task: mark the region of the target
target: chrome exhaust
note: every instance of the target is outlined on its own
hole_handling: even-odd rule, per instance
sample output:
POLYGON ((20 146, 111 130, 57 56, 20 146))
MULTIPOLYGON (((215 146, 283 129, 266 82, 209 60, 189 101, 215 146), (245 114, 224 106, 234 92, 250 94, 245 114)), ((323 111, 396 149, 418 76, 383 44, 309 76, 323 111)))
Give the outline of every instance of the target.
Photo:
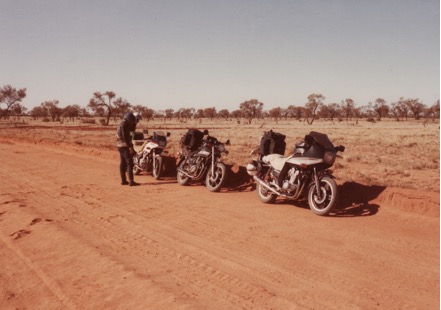
POLYGON ((280 193, 266 184, 265 182, 255 175, 254 177, 253 175, 253 179, 268 190, 272 192, 277 195, 281 196, 285 196, 284 195, 280 193))

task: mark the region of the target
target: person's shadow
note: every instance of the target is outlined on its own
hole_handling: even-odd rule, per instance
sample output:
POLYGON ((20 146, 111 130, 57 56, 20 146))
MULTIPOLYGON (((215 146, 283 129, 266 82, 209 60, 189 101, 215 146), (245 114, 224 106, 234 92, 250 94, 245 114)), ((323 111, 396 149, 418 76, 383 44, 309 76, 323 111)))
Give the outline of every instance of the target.
POLYGON ((339 186, 339 202, 335 210, 329 216, 343 217, 364 216, 371 216, 379 212, 380 205, 371 203, 371 201, 378 197, 385 189, 387 187, 374 185, 364 185, 354 182, 346 182, 339 186))

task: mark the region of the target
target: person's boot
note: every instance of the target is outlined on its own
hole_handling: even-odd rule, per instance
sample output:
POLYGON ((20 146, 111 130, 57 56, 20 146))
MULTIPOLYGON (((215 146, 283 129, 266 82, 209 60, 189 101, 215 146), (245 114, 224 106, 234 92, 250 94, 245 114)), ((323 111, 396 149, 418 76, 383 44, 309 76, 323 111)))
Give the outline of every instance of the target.
POLYGON ((141 184, 135 182, 135 181, 132 180, 129 182, 129 186, 137 186, 141 184))
POLYGON ((126 180, 122 180, 121 185, 129 185, 129 182, 126 180))

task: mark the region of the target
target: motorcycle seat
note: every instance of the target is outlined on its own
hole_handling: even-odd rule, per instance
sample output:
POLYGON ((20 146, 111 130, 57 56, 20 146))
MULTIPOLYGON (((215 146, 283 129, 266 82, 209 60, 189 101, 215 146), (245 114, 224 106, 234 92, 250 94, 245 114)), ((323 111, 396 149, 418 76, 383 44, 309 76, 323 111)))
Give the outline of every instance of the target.
POLYGON ((270 154, 263 157, 262 160, 264 162, 271 165, 274 169, 281 171, 286 162, 286 161, 290 159, 290 156, 286 157, 282 155, 278 154, 270 154))

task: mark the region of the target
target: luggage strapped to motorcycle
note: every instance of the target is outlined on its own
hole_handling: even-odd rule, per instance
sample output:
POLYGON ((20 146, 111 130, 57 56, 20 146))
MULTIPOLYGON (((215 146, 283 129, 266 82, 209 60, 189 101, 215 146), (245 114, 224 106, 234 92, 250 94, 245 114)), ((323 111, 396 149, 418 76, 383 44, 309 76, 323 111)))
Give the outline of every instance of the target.
POLYGON ((277 154, 284 155, 286 146, 286 144, 285 140, 286 136, 280 133, 271 131, 264 132, 264 134, 261 139, 260 144, 260 153, 263 155, 273 154, 277 154))
POLYGON ((181 147, 184 146, 188 148, 193 151, 197 149, 197 148, 201 146, 204 134, 203 132, 197 129, 188 129, 188 130, 183 136, 180 141, 181 147))

